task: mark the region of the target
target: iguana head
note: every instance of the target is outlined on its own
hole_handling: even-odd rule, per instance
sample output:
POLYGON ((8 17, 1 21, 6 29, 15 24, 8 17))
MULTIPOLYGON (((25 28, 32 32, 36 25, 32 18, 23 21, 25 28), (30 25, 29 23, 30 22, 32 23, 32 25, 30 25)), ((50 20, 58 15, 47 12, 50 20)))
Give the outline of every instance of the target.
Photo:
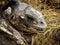
MULTIPOLYGON (((35 28, 33 29, 38 29, 39 30, 47 27, 47 23, 45 22, 44 17, 40 12, 36 10, 32 7, 25 3, 20 3, 20 5, 16 6, 14 6, 16 7, 11 10, 13 10, 10 16, 8 17, 10 17, 9 20, 11 20, 12 24, 17 25, 23 24, 24 25, 28 27, 35 28)), ((7 12, 8 12, 8 11, 7 10, 7 12)))

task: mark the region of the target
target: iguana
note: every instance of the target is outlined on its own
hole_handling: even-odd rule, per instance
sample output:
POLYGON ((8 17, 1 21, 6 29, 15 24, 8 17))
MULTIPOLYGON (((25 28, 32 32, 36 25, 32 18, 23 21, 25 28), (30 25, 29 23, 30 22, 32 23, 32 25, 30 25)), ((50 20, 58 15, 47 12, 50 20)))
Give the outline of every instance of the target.
MULTIPOLYGON (((3 26, 1 26, 1 28, 0 28, 2 32, 4 32, 7 33, 7 35, 11 35, 9 36, 10 39, 10 36, 13 38, 13 37, 18 40, 17 41, 15 40, 17 44, 21 44, 21 41, 19 40, 21 35, 19 33, 18 30, 21 30, 21 27, 19 26, 23 25, 26 26, 26 28, 33 28, 33 29, 36 29, 39 30, 47 27, 47 25, 44 19, 43 15, 32 7, 25 3, 20 2, 19 0, 6 0, 7 1, 7 3, 5 1, 6 5, 3 5, 1 6, 0 11, 1 14, 0 15, 1 16, 1 21, 0 21, 2 23, 2 22, 6 22, 6 24, 4 23, 3 24, 0 24, 0 25, 3 25, 3 26), (8 17, 6 17, 5 15, 3 15, 4 12, 10 12, 8 10, 6 10, 9 7, 11 8, 11 10, 10 9, 11 13, 8 15, 8 17), (8 24, 12 24, 10 26, 8 24), (11 26, 13 29, 11 29, 11 26), (16 30, 14 28, 16 28, 16 30), (18 35, 17 37, 16 35, 18 35), (4 21, 4 20, 6 20, 4 21), (7 23, 7 22, 9 22, 7 23), (14 25, 12 26, 12 25, 14 25), (9 27, 7 28, 7 27, 9 27), (8 29, 8 28, 10 28, 8 29), (3 15, 3 16, 2 16, 3 15), (4 16, 5 16, 5 17, 4 16), (15 33, 16 33, 16 34, 15 33)), ((24 45, 26 45, 26 44, 24 44, 24 41, 25 39, 22 39, 24 45)), ((24 31, 23 29, 22 31, 24 31)), ((27 45, 28 45, 28 44, 27 45)))

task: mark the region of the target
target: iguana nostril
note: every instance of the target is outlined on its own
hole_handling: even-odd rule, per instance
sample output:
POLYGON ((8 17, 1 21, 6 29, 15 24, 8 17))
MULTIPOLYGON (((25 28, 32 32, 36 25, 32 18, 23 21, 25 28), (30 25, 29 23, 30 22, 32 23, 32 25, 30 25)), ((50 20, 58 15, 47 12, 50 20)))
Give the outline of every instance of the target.
POLYGON ((42 21, 39 23, 44 24, 42 21))

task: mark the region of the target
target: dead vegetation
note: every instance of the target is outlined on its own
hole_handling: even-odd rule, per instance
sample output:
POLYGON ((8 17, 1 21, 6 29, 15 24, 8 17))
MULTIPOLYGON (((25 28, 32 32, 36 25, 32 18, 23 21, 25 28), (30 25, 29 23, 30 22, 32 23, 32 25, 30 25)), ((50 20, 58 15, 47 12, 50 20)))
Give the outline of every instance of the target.
POLYGON ((43 14, 48 25, 48 27, 46 29, 44 29, 45 31, 38 33, 37 35, 34 35, 32 36, 32 44, 31 45, 34 45, 34 43, 36 43, 36 45, 59 45, 60 44, 59 38, 60 39, 59 36, 60 34, 58 32, 60 32, 60 7, 59 7, 60 5, 59 5, 60 3, 59 0, 58 0, 59 4, 56 4, 56 3, 55 4, 53 3, 55 1, 51 0, 51 2, 50 1, 51 5, 50 4, 48 4, 48 2, 45 2, 45 3, 41 3, 41 0, 39 0, 37 1, 37 0, 34 1, 34 0, 29 0, 28 2, 27 0, 23 0, 25 2, 31 5, 34 7, 38 10, 43 13, 42 14, 43 14), (58 9, 55 9, 55 8, 58 8, 58 9), (46 5, 47 3, 48 5, 46 5), (53 4, 55 5, 53 6, 53 4), (52 2, 53 1, 53 2, 52 2), (49 6, 48 5, 49 5, 49 6), (57 6, 58 5, 58 6, 57 6), (38 36, 39 35, 39 36, 38 36), (57 35, 57 36, 56 36, 57 35))

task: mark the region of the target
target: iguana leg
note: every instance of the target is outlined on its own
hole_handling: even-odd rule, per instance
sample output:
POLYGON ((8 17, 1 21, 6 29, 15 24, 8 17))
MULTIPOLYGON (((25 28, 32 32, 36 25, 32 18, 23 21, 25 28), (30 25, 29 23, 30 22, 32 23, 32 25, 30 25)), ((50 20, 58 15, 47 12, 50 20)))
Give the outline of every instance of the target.
POLYGON ((28 45, 26 41, 17 30, 16 30, 10 26, 9 25, 10 28, 13 32, 13 37, 17 39, 16 43, 17 41, 17 44, 25 45, 28 45))
POLYGON ((7 29, 7 27, 8 26, 5 20, 1 18, 0 21, 0 31, 2 31, 10 35, 14 35, 7 29))
POLYGON ((14 35, 13 34, 3 27, 0 27, 0 30, 5 32, 6 33, 10 35, 14 35))
POLYGON ((8 34, 9 35, 11 36, 7 36, 10 38, 15 39, 17 40, 13 40, 18 44, 23 45, 28 45, 26 41, 17 30, 12 27, 6 20, 2 19, 0 21, 0 30, 8 34))

